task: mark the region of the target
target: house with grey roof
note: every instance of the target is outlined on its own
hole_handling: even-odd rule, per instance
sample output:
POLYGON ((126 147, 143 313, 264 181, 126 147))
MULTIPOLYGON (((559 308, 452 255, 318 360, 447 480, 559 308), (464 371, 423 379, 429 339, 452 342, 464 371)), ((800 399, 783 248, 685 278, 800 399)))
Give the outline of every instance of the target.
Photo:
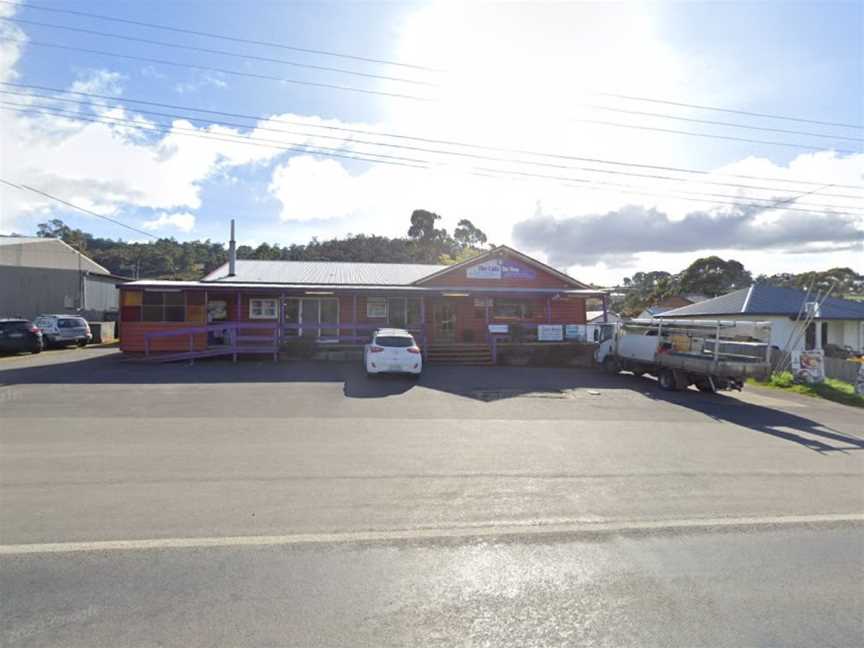
POLYGON ((824 296, 792 288, 780 287, 761 283, 717 297, 658 314, 658 318, 686 319, 691 318, 772 321, 772 344, 782 349, 792 351, 807 349, 823 348, 829 344, 848 347, 859 353, 864 352, 864 302, 824 296))

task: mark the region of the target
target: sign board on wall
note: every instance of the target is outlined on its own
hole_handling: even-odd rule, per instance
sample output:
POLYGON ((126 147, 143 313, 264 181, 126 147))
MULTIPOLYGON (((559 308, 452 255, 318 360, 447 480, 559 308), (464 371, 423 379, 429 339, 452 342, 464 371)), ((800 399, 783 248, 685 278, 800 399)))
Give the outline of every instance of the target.
POLYGON ((507 334, 509 331, 509 326, 506 324, 489 324, 488 329, 489 333, 498 334, 507 334))
POLYGON ((485 307, 493 307, 493 298, 474 298, 474 307, 478 308, 485 307))
POLYGON ((499 280, 505 279, 530 280, 536 278, 536 273, 532 269, 521 263, 510 260, 492 259, 470 266, 466 270, 466 277, 470 279, 476 279, 499 280))
POLYGON ((563 325, 557 325, 541 324, 537 326, 537 337, 538 341, 563 341, 563 325))
POLYGON ((586 325, 574 324, 567 324, 565 327, 565 338, 569 340, 586 341, 587 329, 586 325))

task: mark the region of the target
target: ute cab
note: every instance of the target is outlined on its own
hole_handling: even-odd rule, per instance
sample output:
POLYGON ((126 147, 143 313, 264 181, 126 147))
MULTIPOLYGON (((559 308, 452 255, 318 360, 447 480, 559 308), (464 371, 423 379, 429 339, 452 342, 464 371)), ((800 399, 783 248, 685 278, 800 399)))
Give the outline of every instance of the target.
POLYGON ((381 373, 403 373, 419 376, 422 370, 422 356, 421 351, 412 334, 403 329, 378 329, 373 335, 371 342, 364 347, 364 365, 367 375, 375 375, 381 373))

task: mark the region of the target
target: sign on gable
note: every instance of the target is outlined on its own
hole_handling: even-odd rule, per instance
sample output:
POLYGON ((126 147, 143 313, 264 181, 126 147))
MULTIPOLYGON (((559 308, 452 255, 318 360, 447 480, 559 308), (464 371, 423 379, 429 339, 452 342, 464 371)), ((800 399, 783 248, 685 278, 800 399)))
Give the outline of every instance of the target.
POLYGON ((470 266, 466 270, 466 277, 470 279, 485 279, 494 280, 507 279, 530 280, 535 278, 536 274, 533 270, 522 264, 514 261, 508 260, 492 259, 487 261, 470 266))

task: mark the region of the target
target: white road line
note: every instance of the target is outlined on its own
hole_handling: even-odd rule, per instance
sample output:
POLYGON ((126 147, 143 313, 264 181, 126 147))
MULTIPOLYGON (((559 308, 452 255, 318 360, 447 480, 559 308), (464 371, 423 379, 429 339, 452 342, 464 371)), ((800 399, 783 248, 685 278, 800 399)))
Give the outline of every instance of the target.
POLYGON ((310 545, 317 544, 386 542, 461 539, 504 539, 531 536, 558 536, 562 537, 599 534, 603 535, 726 529, 852 523, 864 523, 864 513, 771 517, 706 518, 654 521, 579 522, 540 524, 514 524, 487 526, 419 529, 250 536, 182 538, 169 538, 0 545, 0 556, 83 552, 126 551, 173 549, 310 545))

